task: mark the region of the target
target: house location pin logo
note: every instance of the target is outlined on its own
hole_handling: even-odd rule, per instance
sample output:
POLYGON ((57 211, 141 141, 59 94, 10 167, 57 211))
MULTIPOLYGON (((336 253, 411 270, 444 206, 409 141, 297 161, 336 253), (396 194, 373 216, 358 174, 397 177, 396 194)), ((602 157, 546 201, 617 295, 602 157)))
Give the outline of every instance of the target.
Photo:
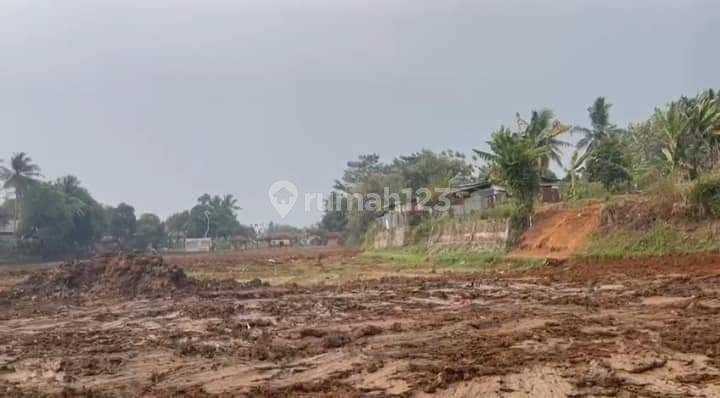
POLYGON ((298 196, 298 188, 291 182, 286 180, 282 180, 276 182, 270 186, 268 193, 270 201, 277 212, 283 219, 291 211, 297 200, 298 196))

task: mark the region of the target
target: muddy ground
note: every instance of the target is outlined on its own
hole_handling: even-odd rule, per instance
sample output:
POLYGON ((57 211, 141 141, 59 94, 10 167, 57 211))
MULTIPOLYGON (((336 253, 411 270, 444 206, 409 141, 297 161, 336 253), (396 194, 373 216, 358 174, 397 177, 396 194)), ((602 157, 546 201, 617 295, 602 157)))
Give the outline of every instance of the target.
MULTIPOLYGON (((502 397, 633 396, 659 397, 720 396, 720 256, 697 256, 575 264, 571 262, 518 272, 471 274, 418 273, 415 277, 399 277, 379 264, 371 274, 366 258, 353 251, 293 251, 224 256, 199 256, 164 259, 189 271, 189 282, 173 285, 175 276, 159 284, 143 282, 149 290, 118 290, 106 295, 88 283, 77 295, 65 289, 19 290, 7 281, 25 282, 25 272, 55 272, 2 268, 4 297, 0 303, 0 396, 19 397, 215 397, 348 397, 383 396, 502 397), (284 273, 292 275, 322 273, 325 268, 358 266, 374 279, 335 279, 336 283, 307 279, 308 283, 283 282, 278 284, 193 282, 192 276, 236 275, 266 267, 268 277, 281 281, 284 273)), ((56 274, 37 281, 69 284, 56 274)))

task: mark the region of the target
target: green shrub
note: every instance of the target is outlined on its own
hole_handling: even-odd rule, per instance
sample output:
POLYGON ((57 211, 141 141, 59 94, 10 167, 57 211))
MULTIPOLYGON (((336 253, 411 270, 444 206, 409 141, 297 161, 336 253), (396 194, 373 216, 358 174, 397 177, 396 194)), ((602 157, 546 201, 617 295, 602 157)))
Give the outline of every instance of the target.
POLYGON ((708 175, 700 178, 690 190, 688 198, 691 206, 696 210, 701 217, 705 216, 720 217, 720 175, 716 174, 714 175, 708 175))
POLYGON ((413 244, 422 244, 427 243, 428 239, 433 228, 433 221, 430 219, 426 219, 416 226, 412 228, 412 233, 411 238, 413 244))
POLYGON ((482 220, 503 220, 511 218, 515 212, 516 209, 514 204, 510 203, 504 203, 494 206, 496 207, 481 210, 477 213, 478 217, 482 220))
POLYGON ((569 183, 563 183, 561 186, 561 197, 570 200, 597 199, 602 199, 607 198, 610 194, 601 183, 597 182, 577 181, 574 191, 569 183))
POLYGON ((518 244, 523 234, 530 226, 530 219, 534 213, 532 205, 523 205, 519 204, 515 206, 514 205, 512 213, 509 218, 510 229, 507 243, 507 247, 511 248, 518 244))

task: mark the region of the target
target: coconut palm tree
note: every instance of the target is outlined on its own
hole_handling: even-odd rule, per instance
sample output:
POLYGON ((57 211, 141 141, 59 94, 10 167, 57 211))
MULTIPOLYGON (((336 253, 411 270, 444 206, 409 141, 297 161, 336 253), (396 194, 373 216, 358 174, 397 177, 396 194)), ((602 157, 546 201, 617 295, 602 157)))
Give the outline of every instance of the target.
POLYGON ((236 198, 231 194, 227 194, 222 197, 221 206, 222 207, 228 209, 232 211, 238 210, 242 210, 241 209, 237 204, 238 202, 236 198))
POLYGON ((0 175, 4 181, 4 187, 7 188, 11 187, 17 190, 21 190, 30 183, 34 182, 37 178, 41 176, 39 166, 33 163, 31 158, 25 152, 21 152, 13 155, 10 161, 10 167, 0 166, 0 175))
POLYGON ((605 97, 598 97, 587 110, 591 121, 591 128, 576 126, 573 130, 584 135, 577 144, 578 149, 586 148, 589 153, 596 144, 595 143, 605 138, 616 134, 623 131, 610 122, 609 110, 612 104, 606 102, 605 97))
POLYGON ((494 132, 491 140, 487 142, 490 152, 473 149, 477 157, 490 163, 491 171, 491 176, 503 185, 518 203, 530 209, 539 189, 540 178, 542 171, 539 160, 548 155, 550 148, 546 146, 538 146, 532 138, 522 134, 514 133, 502 126, 498 131, 494 132))
POLYGON ((31 158, 24 152, 13 154, 10 161, 10 167, 0 166, 0 179, 4 180, 3 188, 14 188, 15 192, 15 219, 17 224, 21 210, 20 204, 22 196, 27 186, 37 181, 37 178, 41 176, 39 166, 33 163, 31 158))
POLYGON ((558 166, 562 167, 561 153, 561 147, 569 147, 570 144, 559 139, 560 136, 572 130, 572 126, 566 126, 556 119, 554 113, 549 109, 545 108, 538 111, 532 111, 529 123, 521 118, 518 112, 516 113, 517 123, 521 134, 529 138, 537 148, 546 148, 545 154, 538 160, 541 168, 543 172, 548 171, 550 162, 554 161, 558 166))

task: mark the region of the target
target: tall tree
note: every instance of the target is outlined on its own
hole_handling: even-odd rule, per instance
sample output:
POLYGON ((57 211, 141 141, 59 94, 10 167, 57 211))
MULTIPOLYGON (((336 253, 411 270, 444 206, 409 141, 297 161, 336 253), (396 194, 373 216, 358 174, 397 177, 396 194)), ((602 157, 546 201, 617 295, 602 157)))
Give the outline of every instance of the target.
POLYGON ((491 140, 486 142, 490 148, 490 152, 474 149, 478 157, 490 163, 491 169, 491 178, 505 187, 515 203, 516 210, 511 218, 512 230, 512 235, 509 241, 516 242, 520 235, 529 225, 534 212, 534 201, 539 191, 540 185, 540 180, 543 170, 539 160, 548 155, 549 148, 545 146, 540 148, 532 138, 524 134, 514 133, 502 126, 498 131, 493 132, 491 140))
POLYGON ((117 207, 109 209, 109 219, 108 226, 111 236, 120 241, 121 244, 127 246, 132 242, 136 229, 136 219, 134 207, 125 203, 120 203, 117 207))
POLYGON ((106 228, 106 221, 103 208, 91 195, 88 190, 81 186, 79 179, 71 174, 57 179, 53 185, 57 189, 62 192, 69 207, 73 215, 73 227, 67 239, 73 242, 74 246, 80 248, 87 248, 100 237, 106 228))
POLYGON ((610 122, 610 115, 609 111, 612 105, 606 101, 605 97, 598 97, 588 109, 587 109, 591 123, 590 128, 576 126, 574 130, 583 134, 583 137, 578 141, 577 146, 580 149, 585 149, 590 152, 596 144, 596 143, 621 131, 617 126, 610 122))
POLYGON ((502 127, 492 134, 492 139, 486 142, 490 148, 489 152, 475 149, 474 151, 479 158, 490 163, 492 169, 491 174, 495 180, 503 185, 518 204, 531 212, 535 198, 539 190, 540 179, 542 171, 538 160, 547 155, 549 149, 545 147, 538 147, 530 137, 512 132, 506 128, 502 127))
POLYGON ((176 213, 169 216, 165 222, 165 224, 168 234, 169 235, 174 238, 183 238, 187 237, 188 231, 190 227, 190 212, 186 210, 181 212, 176 213))
POLYGON ((151 247, 155 249, 159 248, 165 240, 165 229, 160 219, 156 214, 146 213, 139 217, 136 224, 135 241, 135 247, 140 250, 145 250, 151 247))
POLYGON ((49 183, 40 182, 24 186, 22 198, 22 208, 25 209, 21 212, 20 227, 18 232, 22 237, 32 238, 40 243, 39 254, 50 257, 55 257, 79 249, 73 245, 72 239, 69 238, 74 226, 73 221, 77 211, 75 203, 70 203, 64 193, 49 183))
POLYGON ((8 188, 12 187, 15 191, 16 200, 15 201, 15 220, 21 219, 21 209, 22 196, 29 185, 37 181, 37 177, 41 177, 40 168, 37 164, 33 163, 32 159, 24 152, 20 152, 14 154, 11 158, 9 168, 5 166, 0 166, 0 177, 4 182, 4 187, 8 188))
POLYGON ((690 120, 685 111, 680 103, 675 102, 671 104, 667 110, 656 109, 655 118, 657 128, 661 131, 662 152, 669 171, 671 175, 675 175, 676 170, 683 160, 684 155, 683 150, 684 141, 687 133, 690 120))
POLYGON ((561 123, 550 109, 545 108, 538 111, 532 111, 530 120, 526 121, 520 117, 519 113, 515 114, 518 120, 518 126, 522 134, 530 139, 533 144, 538 148, 545 148, 544 153, 538 160, 541 170, 545 173, 549 171, 550 162, 554 161, 558 166, 562 167, 562 163, 561 156, 563 147, 569 147, 570 144, 559 139, 559 137, 571 131, 572 127, 561 123))
POLYGON ((578 199, 580 195, 579 188, 580 175, 582 172, 583 166, 587 153, 586 151, 583 155, 580 155, 579 150, 575 150, 571 158, 570 162, 568 166, 565 170, 566 171, 569 184, 569 188, 568 193, 570 199, 578 199))
POLYGON ((585 168, 589 182, 601 182, 605 188, 610 191, 617 191, 625 187, 632 180, 632 175, 630 170, 632 163, 631 154, 627 152, 627 148, 623 144, 619 137, 613 136, 596 141, 594 149, 587 154, 587 159, 585 163, 585 168))
POLYGON ((241 225, 237 219, 237 212, 240 208, 237 204, 237 199, 232 195, 226 195, 222 196, 214 195, 212 196, 206 193, 198 198, 198 202, 189 212, 189 226, 187 229, 188 236, 196 237, 227 238, 237 235, 246 235, 250 237, 249 232, 251 229, 241 225))

